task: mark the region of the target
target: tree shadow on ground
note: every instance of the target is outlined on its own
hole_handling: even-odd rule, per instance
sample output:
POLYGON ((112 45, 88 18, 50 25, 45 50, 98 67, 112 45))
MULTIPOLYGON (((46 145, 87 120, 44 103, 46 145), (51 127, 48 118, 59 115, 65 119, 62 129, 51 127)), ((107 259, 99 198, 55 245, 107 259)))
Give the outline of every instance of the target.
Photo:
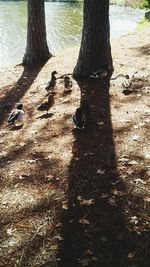
POLYGON ((34 69, 35 70, 28 68, 24 67, 24 68, 23 72, 21 76, 14 86, 6 91, 5 95, 0 100, 0 124, 1 126, 10 112, 14 107, 16 103, 18 103, 25 94, 32 84, 38 75, 41 70, 43 66, 41 66, 34 69))
POLYGON ((73 156, 69 168, 67 204, 68 208, 63 212, 61 220, 62 226, 61 232, 62 240, 59 245, 58 256, 58 267, 80 267, 84 266, 95 267, 119 267, 144 266, 148 266, 148 261, 142 262, 144 258, 146 252, 140 249, 143 237, 137 235, 134 231, 132 234, 126 226, 124 206, 126 189, 117 172, 116 154, 113 139, 113 133, 111 119, 109 92, 109 83, 101 84, 83 83, 79 85, 81 92, 81 100, 85 99, 88 100, 92 109, 92 115, 93 119, 87 129, 83 131, 77 129, 73 131, 74 139, 72 150, 73 156))

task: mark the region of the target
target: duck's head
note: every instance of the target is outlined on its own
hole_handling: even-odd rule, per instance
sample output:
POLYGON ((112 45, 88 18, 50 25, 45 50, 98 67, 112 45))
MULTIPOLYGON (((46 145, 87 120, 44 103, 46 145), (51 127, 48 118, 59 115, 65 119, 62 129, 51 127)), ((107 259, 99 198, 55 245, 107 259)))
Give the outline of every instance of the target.
POLYGON ((77 108, 76 111, 76 115, 81 115, 82 113, 82 109, 81 108, 77 108))
POLYGON ((66 81, 70 79, 69 76, 65 76, 64 79, 66 81))
POLYGON ((55 71, 54 70, 51 74, 53 75, 51 76, 56 76, 54 75, 59 74, 55 71))
POLYGON ((20 102, 17 106, 17 109, 22 110, 23 108, 23 106, 20 102))

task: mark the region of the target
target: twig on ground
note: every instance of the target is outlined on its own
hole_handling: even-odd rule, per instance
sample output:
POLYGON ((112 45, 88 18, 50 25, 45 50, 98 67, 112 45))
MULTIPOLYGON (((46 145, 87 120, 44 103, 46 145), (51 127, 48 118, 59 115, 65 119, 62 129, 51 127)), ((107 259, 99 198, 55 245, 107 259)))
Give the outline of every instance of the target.
POLYGON ((21 254, 21 258, 20 256, 18 267, 21 267, 22 266, 22 262, 24 255, 25 250, 23 249, 21 254))
POLYGON ((40 225, 36 231, 31 239, 32 242, 38 234, 42 227, 43 229, 44 225, 40 225))

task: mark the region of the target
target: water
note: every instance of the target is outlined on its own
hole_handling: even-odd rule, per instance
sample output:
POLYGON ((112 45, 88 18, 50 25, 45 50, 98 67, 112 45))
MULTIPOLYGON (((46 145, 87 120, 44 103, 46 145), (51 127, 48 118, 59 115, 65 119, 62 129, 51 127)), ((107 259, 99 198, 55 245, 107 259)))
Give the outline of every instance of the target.
MULTIPOLYGON (((22 1, 17 2, 9 1, 10 2, 4 1, 6 2, 0 2, 0 65, 6 66, 12 64, 16 64, 21 62, 25 51, 26 41, 27 8, 27 3, 22 1)), ((73 3, 45 2, 46 19, 47 33, 47 37, 49 48, 52 53, 80 43, 82 23, 82 3, 73 3)), ((134 30, 139 20, 143 15, 143 11, 139 10, 135 10, 123 7, 111 6, 110 9, 111 37, 116 37, 125 34, 134 30)))

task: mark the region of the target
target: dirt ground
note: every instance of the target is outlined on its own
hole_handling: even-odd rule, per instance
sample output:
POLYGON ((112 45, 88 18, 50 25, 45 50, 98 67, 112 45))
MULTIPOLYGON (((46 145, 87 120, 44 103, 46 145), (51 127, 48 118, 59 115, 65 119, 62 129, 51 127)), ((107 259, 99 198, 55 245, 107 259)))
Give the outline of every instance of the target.
POLYGON ((125 82, 123 77, 111 80, 110 84, 102 82, 98 83, 91 82, 78 84, 73 80, 72 92, 64 93, 63 79, 58 79, 53 102, 48 114, 37 110, 38 105, 45 101, 46 97, 45 85, 50 78, 51 71, 56 70, 59 76, 72 72, 76 62, 78 53, 78 47, 68 49, 50 59, 44 67, 31 72, 20 66, 0 70, 0 174, 0 267, 80 267, 84 266, 95 267, 148 267, 149 263, 150 189, 150 182, 149 178, 150 170, 149 132, 150 112, 149 96, 150 82, 150 46, 149 42, 150 30, 149 25, 141 30, 111 41, 114 66, 113 78, 119 74, 128 74, 132 83, 127 90, 122 86, 125 82), (92 121, 85 131, 75 129, 72 122, 72 114, 79 105, 81 100, 86 98, 89 102, 92 110, 92 121), (11 127, 7 125, 8 115, 18 102, 23 103, 25 112, 23 127, 11 127))

